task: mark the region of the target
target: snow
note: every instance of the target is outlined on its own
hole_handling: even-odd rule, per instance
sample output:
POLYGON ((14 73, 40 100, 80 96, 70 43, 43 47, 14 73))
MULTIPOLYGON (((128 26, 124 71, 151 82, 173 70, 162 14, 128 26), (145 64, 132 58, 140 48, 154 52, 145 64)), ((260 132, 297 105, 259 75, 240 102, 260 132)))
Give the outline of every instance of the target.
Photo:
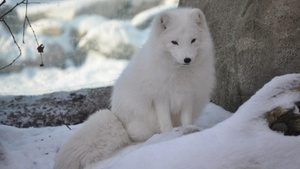
MULTIPOLYGON (((196 133, 151 145, 142 147, 127 155, 110 168, 115 169, 127 168, 134 169, 161 169, 197 169, 201 168, 206 169, 222 169, 226 168, 231 169, 251 168, 272 169, 279 168, 298 169, 300 165, 299 156, 300 158, 300 149, 299 145, 300 137, 287 136, 270 130, 263 116, 263 113, 271 110, 276 107, 281 106, 288 108, 294 107, 293 103, 300 100, 300 93, 289 90, 300 85, 300 74, 293 74, 275 78, 267 84, 244 104, 238 110, 232 117, 222 122, 211 128, 196 133)), ((99 165, 93 166, 93 169, 98 169, 102 168, 100 162, 99 165)))
MULTIPOLYGON (((55 155, 59 149, 62 144, 82 125, 82 124, 69 127, 73 130, 69 130, 66 126, 53 127, 21 129, 13 127, 8 126, 0 125, 0 169, 53 169, 55 155)), ((161 136, 159 135, 155 136, 146 143, 139 143, 125 148, 119 152, 114 156, 104 161, 102 167, 106 168, 110 166, 120 159, 126 154, 140 147, 158 142, 175 138, 179 136, 178 132, 172 132, 170 133, 166 133, 161 136)), ((231 113, 224 110, 218 106, 213 104, 208 105, 203 117, 212 119, 210 124, 207 125, 207 127, 211 126, 231 116, 231 113), (215 110, 220 110, 217 112, 213 111, 215 110)))
POLYGON ((78 30, 79 35, 81 35, 81 36, 87 33, 91 28, 96 27, 100 27, 102 23, 103 23, 109 20, 108 19, 102 16, 98 15, 80 15, 82 16, 75 17, 73 21, 71 26, 74 30, 78 30))
MULTIPOLYGON (((280 169, 284 168, 293 169, 298 169, 300 164, 299 157, 300 157, 299 136, 285 136, 281 133, 270 130, 263 114, 279 106, 290 108, 295 106, 293 103, 300 100, 300 96, 299 92, 295 92, 294 88, 299 87, 300 81, 300 74, 290 74, 275 78, 261 89, 245 103, 240 107, 236 113, 232 115, 217 105, 210 103, 206 108, 196 125, 204 130, 187 135, 195 126, 180 127, 174 129, 168 133, 156 134, 144 143, 136 143, 124 148, 116 153, 110 158, 88 166, 87 169, 119 169, 123 168, 138 169, 161 169, 197 169, 201 168, 206 169, 239 169, 243 168, 280 169)), ((18 128, 0 125, 0 169, 50 169, 53 167, 55 155, 59 148, 81 125, 70 126, 72 130, 69 130, 66 126, 39 128, 18 129, 18 128)), ((299 109, 295 109, 295 113, 299 113, 299 109)))
POLYGON ((127 60, 108 59, 104 57, 98 57, 98 55, 92 52, 91 52, 85 63, 79 68, 71 67, 64 70, 55 68, 47 68, 41 69, 36 67, 34 68, 28 68, 18 73, 15 73, 9 76, 0 74, 0 94, 7 95, 35 95, 45 93, 49 93, 60 90, 61 91, 68 91, 75 90, 83 88, 91 88, 101 86, 107 86, 112 85, 126 66, 128 62, 127 60))
POLYGON ((70 126, 73 130, 69 130, 66 126, 58 127, 36 128, 20 129, 13 127, 0 125, 0 149, 4 149, 4 154, 2 151, 0 154, 2 153, 4 157, 0 158, 0 166, 1 169, 52 169, 55 155, 58 150, 61 143, 68 139, 80 125, 74 126, 70 126))

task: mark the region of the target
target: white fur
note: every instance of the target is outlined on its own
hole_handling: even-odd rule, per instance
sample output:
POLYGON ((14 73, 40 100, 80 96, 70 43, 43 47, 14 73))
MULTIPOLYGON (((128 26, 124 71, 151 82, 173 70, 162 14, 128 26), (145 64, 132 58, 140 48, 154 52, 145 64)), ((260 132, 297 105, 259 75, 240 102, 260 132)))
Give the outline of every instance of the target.
POLYGON ((152 25, 152 31, 148 40, 144 46, 134 57, 115 84, 112 99, 112 110, 119 118, 124 125, 131 139, 135 141, 144 141, 156 133, 169 131, 175 126, 192 124, 194 120, 200 115, 202 110, 209 101, 211 92, 215 83, 214 54, 213 45, 204 15, 199 9, 178 8, 180 9, 170 10, 165 12, 156 17, 152 25), (184 62, 184 58, 190 58, 191 62, 186 66, 184 62), (172 41, 176 41, 179 44, 173 44, 172 41), (193 43, 191 41, 195 39, 193 43))
POLYGON ((116 116, 108 110, 101 110, 93 114, 89 118, 77 132, 65 143, 56 156, 55 161, 54 169, 82 169, 88 165, 95 162, 99 161, 111 155, 115 151, 120 148, 125 146, 131 142, 126 131, 116 116))
POLYGON ((204 15, 199 9, 180 8, 164 12, 155 18, 152 25, 152 31, 148 40, 144 46, 134 57, 115 84, 112 97, 112 112, 106 110, 100 111, 90 117, 74 135, 70 140, 65 143, 57 155, 54 169, 81 169, 90 164, 110 156, 115 151, 133 141, 143 141, 149 138, 156 133, 170 131, 173 127, 190 125, 200 115, 202 110, 209 101, 215 80, 214 57, 213 45, 204 15))

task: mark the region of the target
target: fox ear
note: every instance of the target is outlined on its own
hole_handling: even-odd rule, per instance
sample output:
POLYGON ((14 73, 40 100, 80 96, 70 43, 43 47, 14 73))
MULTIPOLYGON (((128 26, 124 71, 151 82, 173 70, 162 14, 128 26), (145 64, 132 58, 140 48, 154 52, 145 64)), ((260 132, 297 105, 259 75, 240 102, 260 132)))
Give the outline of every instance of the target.
POLYGON ((164 13, 160 15, 159 18, 159 23, 161 30, 163 30, 167 29, 168 26, 170 21, 170 16, 167 14, 164 13))
POLYGON ((152 28, 154 33, 158 35, 159 35, 165 30, 169 27, 170 21, 171 20, 170 16, 166 13, 162 13, 160 14, 155 18, 153 23, 152 24, 152 28))
POLYGON ((194 8, 191 13, 191 17, 194 19, 198 26, 202 26, 206 22, 205 17, 203 13, 200 9, 196 8, 194 8))

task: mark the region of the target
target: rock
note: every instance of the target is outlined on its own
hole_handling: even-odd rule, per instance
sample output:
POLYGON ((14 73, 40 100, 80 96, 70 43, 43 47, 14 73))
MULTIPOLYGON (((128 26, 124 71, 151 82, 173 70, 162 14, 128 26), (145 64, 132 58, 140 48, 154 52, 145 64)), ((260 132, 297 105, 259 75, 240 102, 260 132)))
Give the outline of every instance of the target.
POLYGON ((179 6, 199 7, 205 13, 215 45, 216 53, 217 84, 215 93, 212 99, 212 101, 230 111, 234 111, 260 88, 274 76, 290 73, 300 73, 300 47, 300 30, 300 13, 299 11, 300 1, 294 0, 272 0, 266 1, 260 0, 250 1, 220 1, 216 0, 204 1, 198 1, 180 0, 179 6))
POLYGON ((295 103, 296 105, 295 107, 287 109, 288 108, 284 108, 278 107, 269 112, 266 113, 265 116, 269 124, 270 129, 272 129, 272 130, 284 133, 284 135, 292 136, 296 136, 300 135, 300 116, 299 111, 300 105, 299 103, 295 103))
MULTIPOLYGON (((296 136, 300 135, 300 85, 299 78, 293 81, 288 87, 287 85, 286 91, 288 91, 294 93, 298 93, 299 97, 297 101, 293 103, 294 106, 289 108, 277 107, 270 111, 266 113, 265 114, 265 118, 267 119, 270 129, 280 132, 284 133, 284 135, 295 136, 296 136)), ((278 97, 278 95, 274 95, 273 97, 278 97)), ((284 93, 285 92, 281 92, 280 94, 284 93)))
POLYGON ((95 112, 100 109, 110 108, 110 98, 112 87, 102 87, 104 88, 84 89, 78 91, 66 92, 57 92, 49 94, 40 95, 34 96, 0 96, 0 123, 4 125, 8 125, 18 127, 42 127, 47 126, 70 125, 81 123, 91 114, 95 112))

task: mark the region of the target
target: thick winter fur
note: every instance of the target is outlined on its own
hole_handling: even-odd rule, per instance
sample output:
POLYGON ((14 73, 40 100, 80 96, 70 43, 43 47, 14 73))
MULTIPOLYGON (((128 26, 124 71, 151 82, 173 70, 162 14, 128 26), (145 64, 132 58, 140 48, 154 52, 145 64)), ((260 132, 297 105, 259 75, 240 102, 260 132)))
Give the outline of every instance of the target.
POLYGON ((214 57, 213 45, 204 14, 198 9, 180 8, 167 11, 162 13, 155 18, 152 25, 152 31, 148 40, 144 46, 134 57, 115 84, 111 101, 112 107, 111 112, 107 110, 100 111, 88 119, 81 128, 62 148, 57 155, 55 163, 55 169, 81 169, 89 164, 100 160, 109 156, 118 149, 128 144, 132 141, 143 141, 149 138, 156 133, 165 132, 170 131, 173 127, 189 125, 201 115, 201 111, 209 101, 215 80, 214 57))
POLYGON ((181 8, 164 12, 156 17, 152 25, 152 31, 148 40, 142 49, 135 55, 130 63, 120 76, 114 87, 112 98, 112 110, 119 118, 124 125, 131 139, 135 141, 144 141, 156 133, 169 131, 175 126, 192 124, 194 120, 200 115, 202 110, 209 101, 215 80, 214 57, 214 52, 211 38, 204 14, 198 9, 181 8))
POLYGON ((115 151, 120 148, 125 146, 131 142, 126 131, 116 116, 108 110, 101 110, 90 116, 88 120, 84 122, 82 127, 64 144, 56 156, 55 162, 54 169, 82 169, 88 165, 95 162, 99 161, 111 155, 115 151))

